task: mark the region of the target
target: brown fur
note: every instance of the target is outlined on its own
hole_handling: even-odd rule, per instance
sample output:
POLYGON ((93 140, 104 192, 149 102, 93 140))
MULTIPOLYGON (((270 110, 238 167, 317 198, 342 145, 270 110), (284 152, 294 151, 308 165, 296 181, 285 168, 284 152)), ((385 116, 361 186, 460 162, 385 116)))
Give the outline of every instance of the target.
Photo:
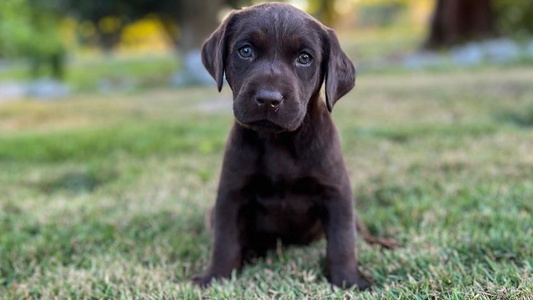
POLYGON ((240 269, 244 261, 250 258, 265 255, 268 250, 276 249, 280 241, 284 245, 305 245, 325 235, 327 239, 326 269, 330 282, 337 286, 348 287, 355 285, 362 289, 370 285, 359 270, 355 248, 356 226, 368 242, 380 243, 387 247, 394 247, 396 243, 372 237, 361 222, 356 222, 352 192, 342 156, 338 135, 330 114, 335 102, 353 88, 355 81, 355 69, 351 61, 341 49, 335 33, 298 9, 286 4, 263 4, 232 13, 204 44, 202 52, 203 63, 222 89, 224 73, 233 93, 235 121, 227 143, 216 202, 211 220, 213 224, 214 242, 211 262, 204 274, 195 278, 194 282, 205 287, 215 278, 228 278, 234 269, 240 269), (319 97, 321 86, 325 81, 326 102, 319 97), (300 58, 303 52, 313 57, 309 63, 300 58))

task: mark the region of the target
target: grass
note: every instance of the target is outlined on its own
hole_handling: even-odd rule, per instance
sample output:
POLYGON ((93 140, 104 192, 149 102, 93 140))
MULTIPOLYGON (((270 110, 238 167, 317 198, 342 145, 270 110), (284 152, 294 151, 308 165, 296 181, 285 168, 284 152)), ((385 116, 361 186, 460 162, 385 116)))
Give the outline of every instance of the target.
POLYGON ((357 88, 338 103, 332 114, 342 136, 345 157, 354 189, 357 210, 374 233, 398 239, 404 246, 394 251, 386 251, 358 242, 357 246, 363 271, 376 281, 371 291, 331 289, 324 277, 322 259, 325 253, 323 241, 309 247, 285 249, 246 267, 231 279, 202 291, 190 285, 190 278, 203 270, 209 258, 210 238, 204 224, 205 213, 214 200, 225 139, 232 119, 230 94, 227 88, 218 96, 214 87, 179 90, 156 89, 101 95, 80 95, 54 102, 27 101, 0 103, 0 299, 39 298, 63 298, 287 299, 425 299, 430 298, 529 299, 533 298, 533 132, 531 127, 533 92, 531 68, 514 67, 505 69, 461 70, 392 74, 360 74, 357 88))

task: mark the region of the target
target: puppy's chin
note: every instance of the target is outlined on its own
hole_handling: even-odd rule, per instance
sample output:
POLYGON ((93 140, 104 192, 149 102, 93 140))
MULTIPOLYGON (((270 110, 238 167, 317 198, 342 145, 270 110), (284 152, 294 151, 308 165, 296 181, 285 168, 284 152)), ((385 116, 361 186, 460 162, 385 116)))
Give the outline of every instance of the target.
POLYGON ((299 127, 298 126, 294 128, 287 128, 276 123, 266 119, 249 122, 242 122, 237 119, 236 118, 236 122, 240 125, 246 128, 252 129, 253 130, 259 132, 277 133, 290 132, 295 130, 299 127))
POLYGON ((289 131, 288 129, 273 122, 265 119, 263 120, 254 121, 250 122, 242 122, 237 119, 236 118, 237 123, 246 128, 252 129, 252 130, 260 132, 264 132, 279 133, 289 131))

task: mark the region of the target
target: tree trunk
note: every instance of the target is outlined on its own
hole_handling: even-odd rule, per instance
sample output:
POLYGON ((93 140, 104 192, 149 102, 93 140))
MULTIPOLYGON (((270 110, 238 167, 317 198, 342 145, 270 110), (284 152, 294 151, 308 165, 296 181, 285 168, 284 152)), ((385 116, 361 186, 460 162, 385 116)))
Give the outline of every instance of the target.
POLYGON ((183 0, 183 11, 179 14, 178 23, 180 35, 179 36, 179 41, 177 45, 178 50, 183 54, 200 48, 204 41, 219 24, 218 14, 222 6, 222 0, 183 0))
POLYGON ((335 6, 336 0, 308 0, 308 9, 311 14, 312 15, 319 20, 324 24, 329 27, 334 27, 334 24, 338 16, 337 12, 335 10, 335 6))
POLYGON ((318 13, 318 18, 321 22, 327 26, 332 27, 334 26, 334 23, 337 17, 337 14, 335 10, 335 1, 331 0, 321 0, 320 3, 320 9, 318 13))
POLYGON ((100 48, 106 56, 111 56, 113 52, 117 47, 120 43, 123 30, 122 26, 113 31, 104 31, 96 24, 95 26, 98 37, 98 44, 100 48))
POLYGON ((425 43, 424 47, 430 49, 447 47, 463 43, 472 40, 490 37, 496 34, 494 23, 494 19, 490 0, 438 0, 430 27, 429 36, 425 43))
MULTIPOLYGON (((177 15, 176 22, 179 34, 177 39, 174 39, 177 52, 181 55, 182 61, 182 71, 175 75, 173 79, 174 84, 179 85, 202 84, 214 84, 214 80, 205 69, 201 60, 200 49, 203 43, 219 24, 218 14, 223 4, 222 0, 183 0, 182 7, 177 15)), ((166 28, 167 33, 171 33, 172 30, 167 21, 166 28)))

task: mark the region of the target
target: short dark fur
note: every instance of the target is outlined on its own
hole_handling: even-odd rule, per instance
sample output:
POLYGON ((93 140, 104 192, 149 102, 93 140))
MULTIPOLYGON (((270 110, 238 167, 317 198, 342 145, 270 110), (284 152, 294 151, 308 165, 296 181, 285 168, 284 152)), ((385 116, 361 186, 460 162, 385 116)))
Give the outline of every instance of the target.
MULTIPOLYGON (((232 13, 204 44, 202 54, 204 65, 222 89, 224 73, 233 92, 235 123, 230 134, 225 153, 216 203, 213 212, 214 245, 211 262, 204 275, 194 278, 195 283, 205 287, 213 278, 228 278, 234 269, 239 269, 246 259, 264 255, 279 243, 305 245, 325 235, 327 242, 326 268, 330 282, 337 286, 366 288, 368 283, 359 270, 355 250, 356 222, 350 185, 342 156, 338 134, 329 114, 335 102, 353 88, 355 81, 355 69, 351 61, 341 49, 334 31, 320 24, 307 14, 289 5, 270 3, 251 7, 232 13), (310 63, 302 64, 298 57, 303 51, 312 57, 310 63), (326 101, 321 100, 319 91, 325 80, 326 101), (243 56, 239 50, 248 47, 252 54, 248 57, 243 56)), ((375 239, 362 227, 363 235, 367 241, 381 243, 388 247, 394 246, 394 242, 375 239)))

